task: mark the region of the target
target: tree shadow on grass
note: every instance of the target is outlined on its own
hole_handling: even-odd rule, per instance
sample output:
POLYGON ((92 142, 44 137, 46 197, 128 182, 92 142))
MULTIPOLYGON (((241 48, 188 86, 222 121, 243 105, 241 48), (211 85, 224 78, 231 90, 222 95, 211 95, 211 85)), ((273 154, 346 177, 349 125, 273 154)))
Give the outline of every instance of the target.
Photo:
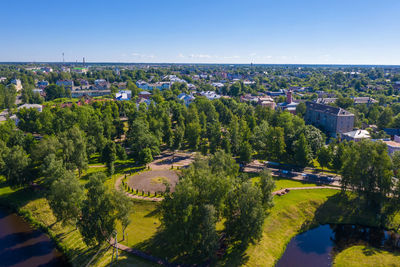
POLYGON ((371 256, 375 254, 376 254, 376 249, 368 246, 366 248, 365 246, 362 250, 363 254, 367 256, 371 256))

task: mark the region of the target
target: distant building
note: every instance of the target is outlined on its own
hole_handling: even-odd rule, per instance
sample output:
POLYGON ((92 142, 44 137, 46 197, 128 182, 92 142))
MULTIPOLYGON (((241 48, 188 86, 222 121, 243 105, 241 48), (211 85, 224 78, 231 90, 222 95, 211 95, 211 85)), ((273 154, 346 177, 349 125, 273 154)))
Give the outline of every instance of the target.
POLYGON ((141 91, 141 93, 140 91, 138 95, 139 97, 140 98, 149 99, 152 94, 149 92, 145 91, 141 91))
MULTIPOLYGON (((378 103, 378 101, 370 97, 350 97, 353 99, 354 103, 354 105, 364 104, 368 105, 367 106, 371 104, 378 103)), ((318 103, 323 104, 331 104, 335 103, 338 98, 333 98, 333 97, 331 98, 319 98, 315 101, 318 103)))
POLYGON ((15 85, 16 90, 19 91, 23 89, 23 87, 21 81, 22 80, 17 79, 13 79, 12 81, 11 79, 11 84, 15 85))
POLYGON ((381 141, 383 142, 387 145, 388 149, 388 152, 390 156, 393 152, 400 151, 400 143, 398 142, 393 141, 389 140, 385 140, 381 141))
POLYGON ((219 95, 213 91, 204 91, 199 93, 201 94, 199 95, 205 96, 207 99, 212 100, 218 99, 221 98, 221 95, 219 95))
POLYGON ((100 90, 108 89, 110 86, 108 82, 104 79, 98 79, 94 81, 95 87, 100 90))
POLYGON ((307 124, 311 124, 318 127, 334 136, 338 133, 344 133, 352 131, 354 127, 354 114, 351 113, 341 108, 331 106, 312 102, 307 101, 306 104, 306 109, 305 120, 307 124))
POLYGON ((88 68, 84 67, 74 67, 70 69, 70 72, 78 73, 79 74, 86 74, 88 72, 88 68))
POLYGON ((130 100, 132 96, 132 94, 131 90, 121 90, 117 93, 116 94, 116 100, 120 100, 121 101, 126 100, 130 100))
POLYGON ((186 106, 189 106, 195 99, 196 98, 192 95, 190 95, 183 93, 182 93, 178 95, 178 99, 183 100, 186 106))
POLYGON ((58 80, 56 83, 56 85, 65 87, 66 88, 73 89, 71 88, 75 85, 74 84, 73 80, 58 80))
POLYGON ((40 112, 42 112, 42 107, 43 109, 42 105, 38 104, 24 104, 20 106, 19 105, 18 110, 21 109, 25 108, 26 109, 35 109, 39 111, 40 112))
POLYGON ((0 77, 0 82, 4 82, 8 79, 6 77, 0 77))
POLYGON ((137 81, 136 83, 137 87, 143 90, 147 90, 151 91, 155 88, 161 91, 165 89, 169 89, 171 84, 170 82, 159 82, 151 84, 148 83, 143 81, 137 81))
POLYGON ((74 98, 80 98, 86 96, 95 97, 109 95, 111 94, 111 90, 75 90, 71 91, 71 97, 74 98))
POLYGON ((37 82, 37 86, 39 89, 43 89, 49 85, 49 82, 44 80, 40 81, 37 82))
POLYGON ((353 141, 357 142, 362 140, 365 139, 369 139, 371 138, 370 133, 366 130, 353 130, 355 131, 345 132, 347 133, 342 133, 342 139, 345 140, 349 141, 353 141))
POLYGON ((293 101, 293 93, 290 89, 286 94, 286 102, 277 104, 279 109, 285 110, 293 114, 296 114, 297 105, 300 103, 293 101))

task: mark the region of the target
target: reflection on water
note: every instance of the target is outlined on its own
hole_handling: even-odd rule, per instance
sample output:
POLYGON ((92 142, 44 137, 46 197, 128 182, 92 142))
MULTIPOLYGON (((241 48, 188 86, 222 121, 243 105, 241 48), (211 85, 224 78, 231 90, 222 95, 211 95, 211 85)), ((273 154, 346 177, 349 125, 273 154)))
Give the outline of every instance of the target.
POLYGON ((365 227, 354 225, 323 225, 300 234, 293 238, 289 243, 282 257, 278 262, 276 266, 281 267, 289 267, 294 266, 298 267, 321 266, 331 266, 334 254, 339 252, 348 247, 357 244, 367 244, 376 247, 391 250, 399 249, 400 237, 398 234, 378 228, 365 227))
POLYGON ((33 229, 21 218, 14 214, 9 213, 4 210, 0 209, 0 267, 13 266, 13 267, 38 266, 68 266, 62 259, 62 255, 56 250, 53 242, 44 234, 39 231, 33 229))

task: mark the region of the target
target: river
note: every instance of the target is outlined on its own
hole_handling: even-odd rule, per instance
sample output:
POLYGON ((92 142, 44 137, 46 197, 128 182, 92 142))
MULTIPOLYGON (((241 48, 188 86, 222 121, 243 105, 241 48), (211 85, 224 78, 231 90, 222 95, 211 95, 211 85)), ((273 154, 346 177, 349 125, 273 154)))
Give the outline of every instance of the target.
POLYGON ((400 236, 390 231, 386 231, 380 228, 366 227, 355 225, 340 225, 332 224, 330 225, 322 225, 316 228, 309 230, 294 237, 289 243, 283 255, 276 265, 278 267, 289 267, 294 266, 299 267, 320 266, 318 267, 331 266, 335 255, 346 248, 356 244, 367 244, 374 247, 392 250, 399 250, 400 236))
POLYGON ((54 243, 48 236, 41 232, 32 228, 28 223, 14 213, 10 213, 4 209, 0 208, 0 266, 3 267, 32 267, 39 266, 43 267, 60 266, 69 266, 61 254, 56 248, 54 243))

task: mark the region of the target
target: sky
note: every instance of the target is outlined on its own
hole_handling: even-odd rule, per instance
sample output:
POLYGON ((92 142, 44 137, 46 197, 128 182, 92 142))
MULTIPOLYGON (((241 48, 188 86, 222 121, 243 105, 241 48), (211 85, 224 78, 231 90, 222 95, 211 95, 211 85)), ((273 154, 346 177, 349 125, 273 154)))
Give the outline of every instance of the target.
POLYGON ((400 1, 396 0, 219 0, 60 0, 1 0, 0 31, 0 62, 61 62, 63 52, 67 62, 82 61, 83 56, 89 62, 166 63, 218 63, 293 64, 369 64, 400 65, 400 1))

